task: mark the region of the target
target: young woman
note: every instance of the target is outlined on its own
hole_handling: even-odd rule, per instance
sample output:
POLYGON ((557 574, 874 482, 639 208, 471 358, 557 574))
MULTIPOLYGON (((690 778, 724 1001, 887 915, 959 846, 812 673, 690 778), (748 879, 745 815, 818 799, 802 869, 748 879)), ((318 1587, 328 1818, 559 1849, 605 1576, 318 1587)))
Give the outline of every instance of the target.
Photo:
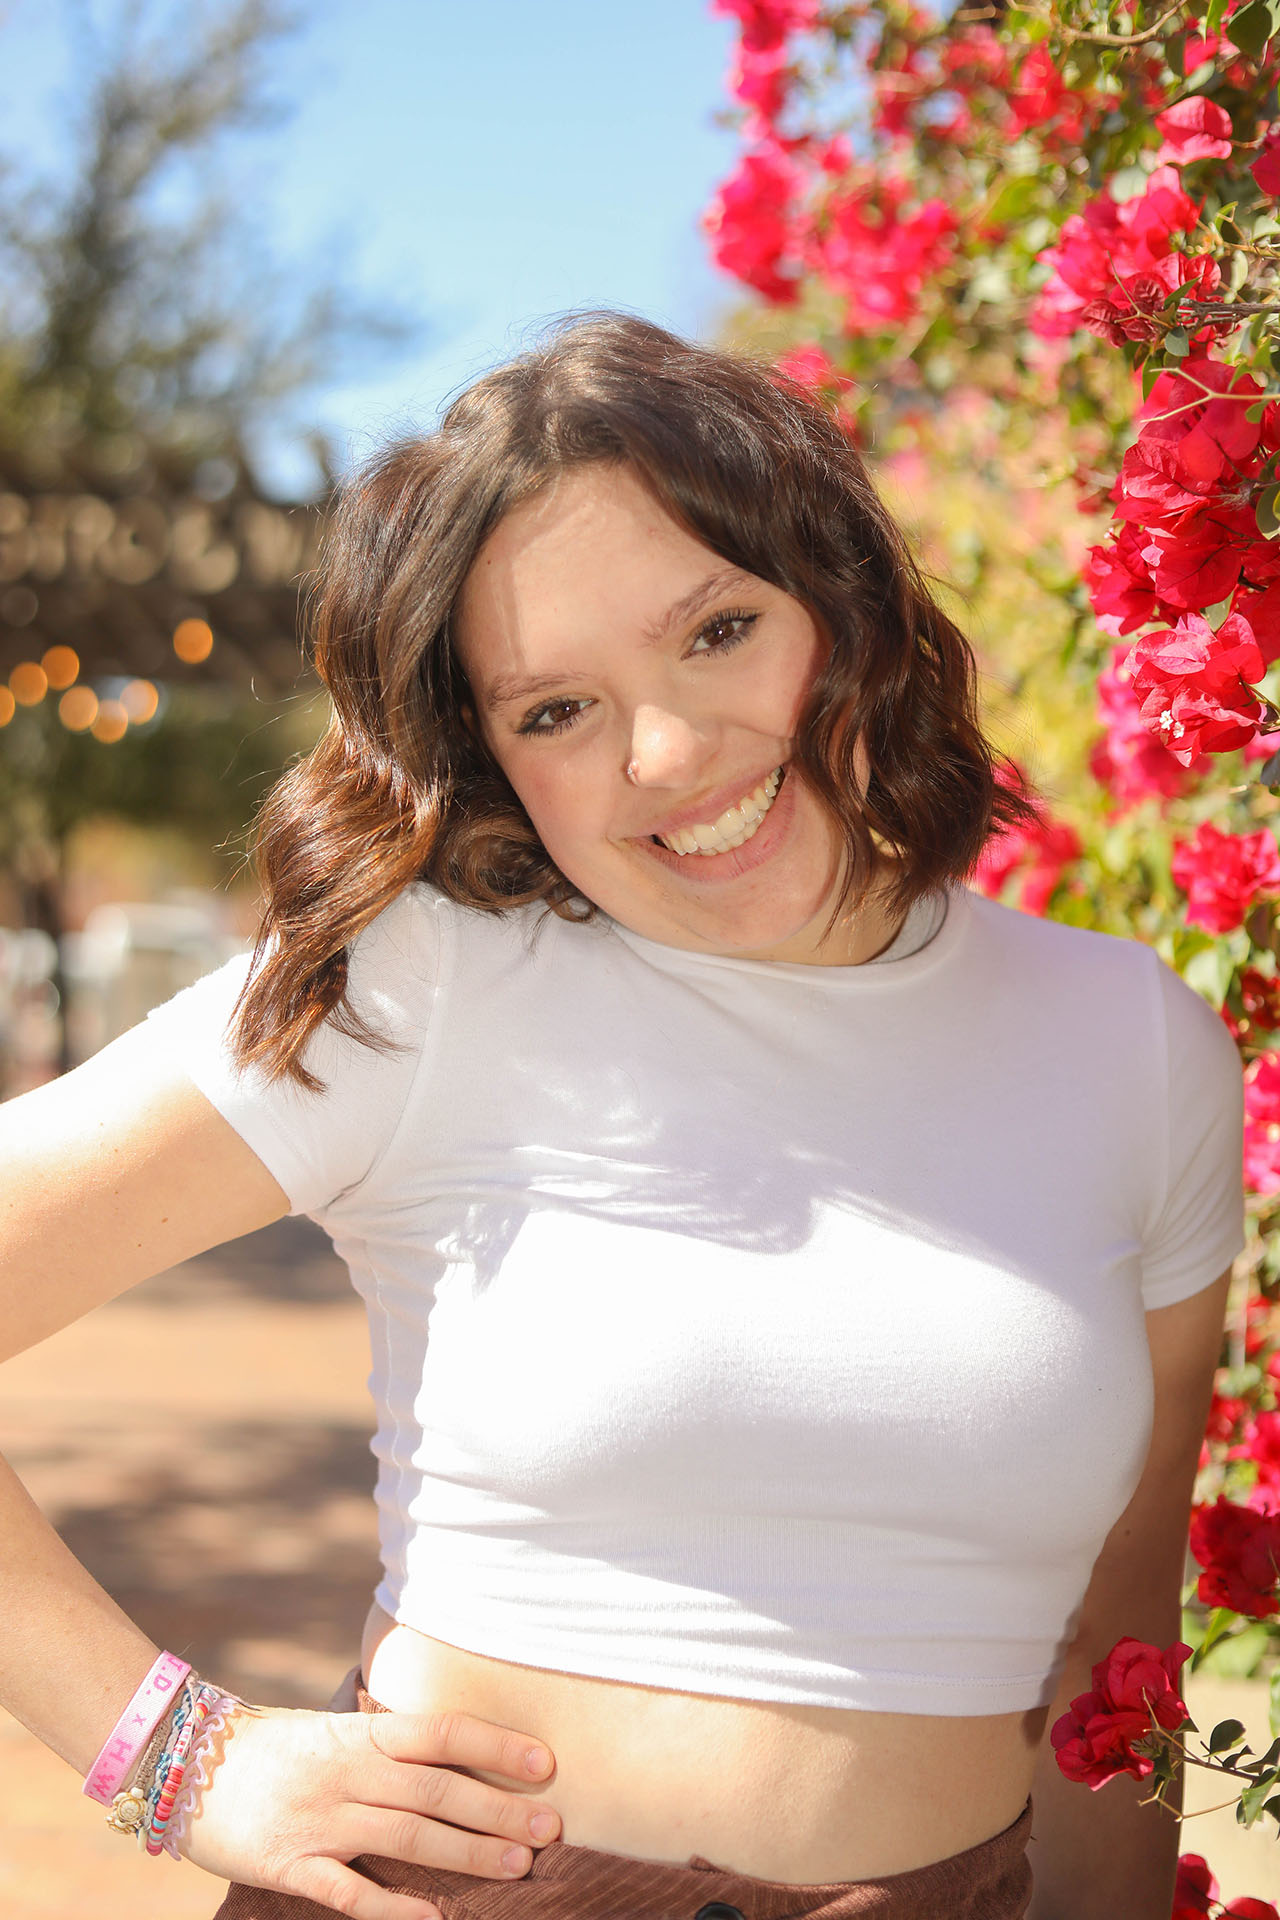
POLYGON ((1097 1798, 1057 1777, 1045 1731, 1118 1637, 1175 1640, 1188 1506, 1241 1219, 1239 1068, 1223 1025, 1148 949, 1011 912, 962 886, 992 826, 1020 816, 976 724, 971 652, 929 596, 845 434, 812 400, 752 363, 690 345, 635 318, 580 319, 462 394, 434 434, 391 449, 345 491, 311 609, 317 658, 335 709, 326 738, 275 790, 259 833, 266 915, 256 957, 209 977, 64 1080, 3 1110, 6 1346, 15 1351, 154 1271, 294 1210, 327 1228, 370 1308, 383 1562, 348 1712, 247 1709, 188 1676, 165 1709, 174 1670, 70 1556, 10 1476, 4 1484, 5 1704, 161 1844, 186 1741, 202 1757, 180 1792, 179 1850, 233 1882, 225 1920, 578 1920, 1115 1920, 1168 1920, 1177 1825, 1124 1780, 1097 1798))

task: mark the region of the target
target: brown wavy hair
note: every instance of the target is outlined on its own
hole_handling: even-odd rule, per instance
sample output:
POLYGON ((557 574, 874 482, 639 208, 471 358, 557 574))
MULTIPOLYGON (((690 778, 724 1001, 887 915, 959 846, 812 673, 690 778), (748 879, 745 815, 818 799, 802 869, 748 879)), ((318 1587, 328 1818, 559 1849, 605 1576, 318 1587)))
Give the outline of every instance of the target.
POLYGON ((625 463, 682 526, 720 557, 792 595, 814 614, 831 643, 795 740, 794 758, 840 827, 848 858, 838 913, 879 883, 894 910, 971 870, 993 826, 1025 823, 1032 809, 1006 768, 1001 775, 977 719, 975 661, 965 637, 937 605, 843 425, 806 392, 760 362, 688 342, 638 317, 603 312, 560 321, 536 347, 477 380, 448 407, 437 431, 390 446, 347 484, 338 498, 307 607, 316 667, 332 698, 332 719, 320 743, 273 787, 257 823, 253 853, 266 904, 250 979, 238 1007, 232 1042, 239 1062, 316 1086, 299 1057, 315 1027, 331 1014, 342 1030, 377 1045, 345 997, 349 944, 409 883, 423 879, 463 905, 492 912, 539 901, 566 918, 593 913, 553 863, 498 765, 463 721, 469 692, 450 639, 455 605, 476 553, 502 516, 566 471, 595 463, 625 463), (852 754, 860 736, 870 759, 870 786, 860 794, 852 754))

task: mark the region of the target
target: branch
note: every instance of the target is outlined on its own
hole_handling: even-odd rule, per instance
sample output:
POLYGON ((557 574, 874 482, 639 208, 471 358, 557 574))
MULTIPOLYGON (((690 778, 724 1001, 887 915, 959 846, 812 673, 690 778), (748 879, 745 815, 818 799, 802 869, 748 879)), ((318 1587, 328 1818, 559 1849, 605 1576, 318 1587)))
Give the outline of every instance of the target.
MULTIPOLYGON (((1058 37, 1069 41, 1122 49, 1148 42, 1159 37, 1171 21, 1184 11, 1188 0, 1177 0, 1151 27, 1129 35, 1118 35, 1074 28, 1065 24, 1053 12, 1023 4, 1018 0, 1014 11, 1050 26, 1058 37)), ((952 20, 966 24, 987 22, 999 16, 1003 9, 988 6, 964 9, 952 15, 952 20)))

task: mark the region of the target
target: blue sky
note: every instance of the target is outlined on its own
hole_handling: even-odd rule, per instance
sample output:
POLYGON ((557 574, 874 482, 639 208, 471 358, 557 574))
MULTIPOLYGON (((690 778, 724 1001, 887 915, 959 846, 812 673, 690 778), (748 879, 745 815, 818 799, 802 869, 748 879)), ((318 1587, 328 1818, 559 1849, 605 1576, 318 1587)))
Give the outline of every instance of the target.
MULTIPOLYGON (((448 392, 519 345, 539 319, 568 308, 609 304, 638 310, 686 332, 706 334, 738 294, 710 265, 696 221, 734 157, 734 135, 716 125, 734 23, 710 15, 707 0, 303 0, 301 31, 274 56, 272 84, 293 115, 275 131, 237 136, 228 158, 267 236, 286 259, 324 258, 366 301, 393 300, 425 320, 424 337, 393 362, 372 362, 315 395, 310 413, 355 457, 388 433, 430 418, 448 392)), ((126 0, 0 0, 0 148, 57 173, 66 163, 77 57, 76 18, 112 20, 126 0)), ((271 449, 278 480, 288 479, 292 458, 280 440, 271 449)))

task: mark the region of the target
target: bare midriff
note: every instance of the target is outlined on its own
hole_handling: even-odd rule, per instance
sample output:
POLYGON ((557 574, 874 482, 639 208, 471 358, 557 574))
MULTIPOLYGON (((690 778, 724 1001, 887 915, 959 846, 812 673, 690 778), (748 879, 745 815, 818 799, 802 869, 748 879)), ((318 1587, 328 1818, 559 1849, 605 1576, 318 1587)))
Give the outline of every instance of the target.
MULTIPOLYGON (((877 1878, 941 1860, 999 1833, 1018 1817, 1027 1798, 1048 1709, 972 1717, 887 1713, 781 1704, 669 1690, 526 1666, 461 1649, 395 1622, 375 1605, 363 1633, 362 1666, 367 1690, 383 1705, 398 1712, 462 1711, 545 1741, 557 1763, 549 1781, 527 1789, 558 1809, 564 1841, 652 1861, 685 1864, 696 1854, 728 1870, 793 1884, 877 1878)), ((494 1785, 521 1792, 516 1783, 481 1774, 494 1785)))

